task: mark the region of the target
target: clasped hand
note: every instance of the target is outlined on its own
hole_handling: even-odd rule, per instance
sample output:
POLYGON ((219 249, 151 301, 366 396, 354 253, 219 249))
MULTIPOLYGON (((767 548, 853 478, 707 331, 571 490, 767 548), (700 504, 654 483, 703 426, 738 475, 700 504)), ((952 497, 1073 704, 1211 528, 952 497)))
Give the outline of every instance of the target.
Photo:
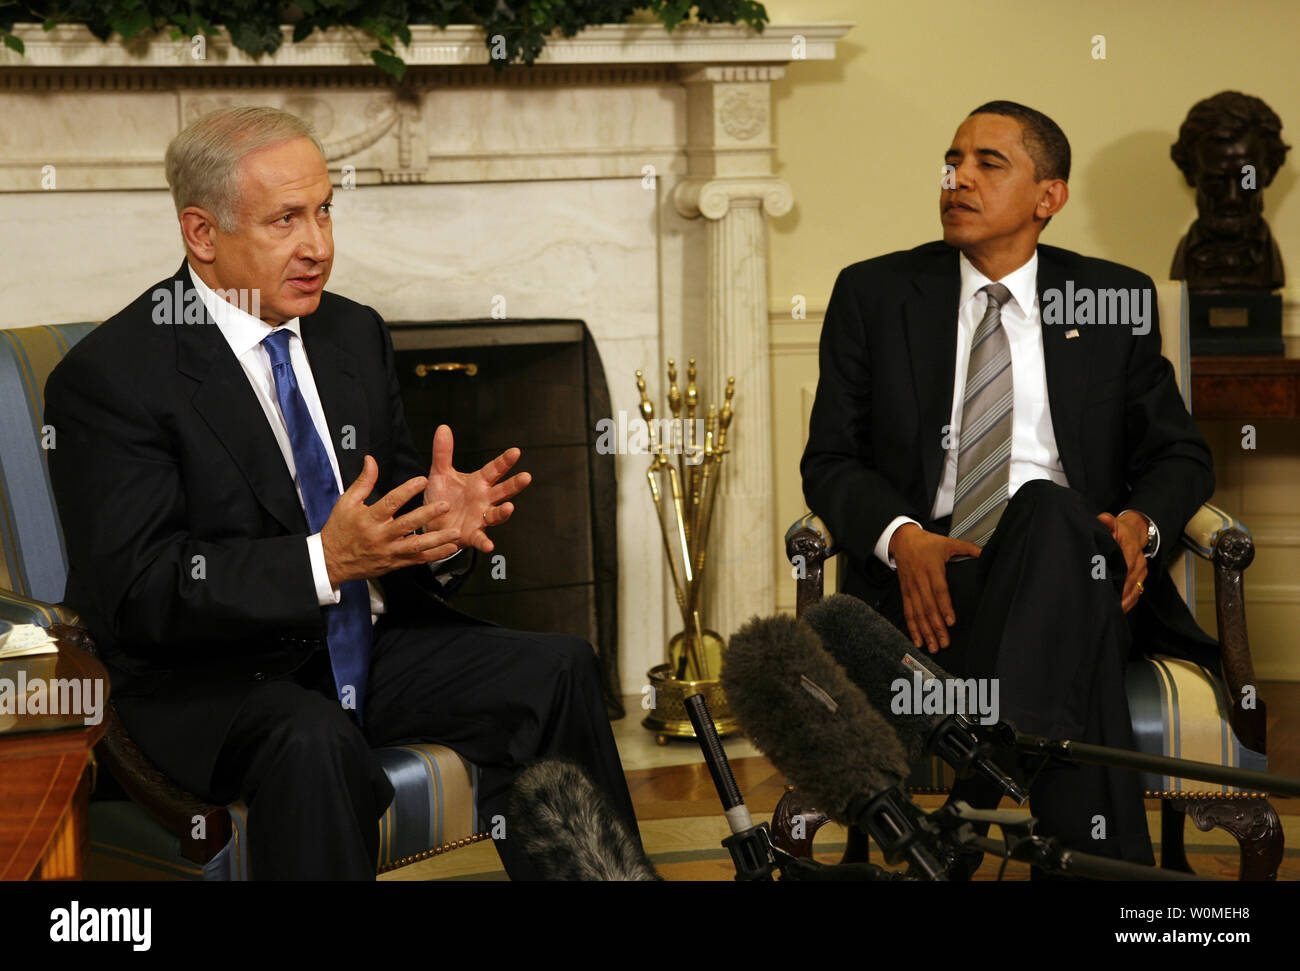
POLYGON ((1144 583, 1148 573, 1147 560, 1143 550, 1147 541, 1147 526, 1145 517, 1131 510, 1127 510, 1118 517, 1104 512, 1097 517, 1110 531, 1112 536, 1123 553, 1127 567, 1125 583, 1121 597, 1121 608, 1126 613, 1135 606, 1142 592, 1140 585, 1144 583))
POLYGON ((378 466, 372 455, 364 456, 362 472, 337 501, 320 533, 330 582, 335 588, 350 580, 374 578, 406 566, 440 561, 471 545, 485 554, 495 548, 485 529, 506 522, 515 509, 511 500, 532 482, 530 473, 523 472, 501 481, 522 455, 518 448, 511 448, 473 473, 462 473, 453 467, 453 437, 450 427, 443 425, 436 430, 429 476, 409 479, 369 506, 364 503, 377 482, 378 466), (395 519, 400 509, 423 492, 423 505, 395 519))

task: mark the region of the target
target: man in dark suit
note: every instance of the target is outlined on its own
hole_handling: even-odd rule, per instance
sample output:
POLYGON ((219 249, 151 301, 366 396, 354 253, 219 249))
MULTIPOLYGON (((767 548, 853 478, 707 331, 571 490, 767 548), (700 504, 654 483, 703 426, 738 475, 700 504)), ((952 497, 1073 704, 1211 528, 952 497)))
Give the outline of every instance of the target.
MULTIPOLYGON (((806 499, 843 550, 842 588, 872 604, 957 677, 998 678, 1002 717, 1025 731, 1133 748, 1122 670, 1134 642, 1213 663, 1213 642, 1200 631, 1164 570, 1186 522, 1214 490, 1210 453, 1179 397, 1171 366, 1163 359, 1152 280, 1128 267, 1037 244, 1041 231, 1068 200, 1069 144, 1057 125, 1041 113, 1010 101, 979 107, 961 124, 948 151, 940 202, 944 240, 852 265, 839 274, 822 327, 819 383, 801 468, 806 499), (1112 318, 1098 323, 1103 304, 1112 318)), ((1090 767, 1051 766, 1033 778, 1030 803, 1043 831, 1082 851, 1153 863, 1138 775, 1090 767)), ((974 803, 998 799, 975 782, 956 790, 974 803)))
MULTIPOLYGON (((479 767, 479 819, 504 816, 509 785, 520 766, 538 757, 562 756, 583 765, 636 834, 635 817, 602 701, 595 652, 578 637, 514 632, 466 617, 442 599, 480 552, 494 549, 486 531, 508 520, 528 473, 505 477, 520 456, 514 448, 469 475, 454 469, 451 429, 438 428, 428 475, 423 475, 405 422, 389 333, 376 311, 324 290, 332 266, 331 183, 319 144, 299 119, 271 108, 216 111, 189 126, 169 147, 166 167, 188 256, 174 276, 152 288, 73 347, 46 383, 46 415, 57 436, 49 465, 71 563, 65 600, 86 620, 110 673, 118 712, 142 751, 181 787, 221 804, 242 797, 250 808, 250 867, 254 877, 374 878, 378 851, 378 820, 394 795, 370 748, 418 738, 445 743, 479 767)), ((512 878, 537 876, 506 829, 496 846, 512 878)))

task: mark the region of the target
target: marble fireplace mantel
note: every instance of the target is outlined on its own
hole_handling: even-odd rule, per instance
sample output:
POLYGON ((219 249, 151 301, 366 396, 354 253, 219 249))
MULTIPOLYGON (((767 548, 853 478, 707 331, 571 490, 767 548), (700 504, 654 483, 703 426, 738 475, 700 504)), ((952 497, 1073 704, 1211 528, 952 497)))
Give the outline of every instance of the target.
MULTIPOLYGON (((331 29, 281 49, 256 60, 215 38, 196 60, 194 44, 156 35, 103 44, 82 27, 19 26, 25 56, 0 47, 0 263, 18 271, 0 309, 0 327, 103 318, 175 268, 181 258, 161 161, 168 142, 186 123, 211 109, 241 103, 275 104, 308 118, 320 136, 334 180, 356 201, 357 239, 346 240, 357 271, 338 265, 330 288, 373 305, 392 320, 488 316, 497 293, 511 292, 509 315, 586 318, 605 362, 614 408, 637 412, 632 370, 645 367, 656 402, 664 400, 663 360, 698 356, 702 391, 713 401, 730 375, 737 377, 736 421, 711 548, 705 622, 726 637, 750 616, 773 612, 780 541, 774 516, 767 298, 767 217, 788 213, 796 190, 773 174, 771 84, 804 60, 830 60, 851 23, 771 24, 761 35, 737 26, 606 25, 548 43, 535 65, 493 70, 479 29, 412 27, 412 44, 399 51, 409 68, 400 84, 371 66, 363 36, 331 29), (441 232, 477 232, 486 242, 477 249, 440 238, 441 232), (499 241, 503 256, 488 272, 478 262, 499 241), (151 266, 144 282, 131 278, 131 260, 151 266), (501 225, 500 236, 481 225, 490 219, 501 225)), ((619 456, 620 629, 625 693, 636 693, 679 623, 644 479, 645 456, 619 456)))
MULTIPOLYGON (((550 39, 535 63, 542 65, 625 65, 702 63, 775 64, 802 59, 833 60, 835 43, 853 25, 848 23, 812 23, 808 24, 769 24, 761 34, 741 25, 683 24, 671 33, 656 24, 593 25, 572 38, 550 39)), ((47 32, 38 24, 17 25, 14 32, 25 44, 24 56, 0 47, 0 66, 81 67, 203 67, 205 62, 192 57, 189 38, 178 43, 167 36, 145 32, 127 44, 119 40, 102 43, 83 26, 61 25, 47 32)), ((225 34, 207 43, 206 64, 228 66, 326 67, 373 66, 368 53, 373 44, 359 32, 335 28, 291 44, 292 28, 284 27, 284 43, 276 53, 255 59, 232 45, 225 34)), ((398 51, 408 66, 457 66, 489 64, 489 55, 481 28, 453 24, 444 30, 429 26, 411 26, 411 43, 398 51)))

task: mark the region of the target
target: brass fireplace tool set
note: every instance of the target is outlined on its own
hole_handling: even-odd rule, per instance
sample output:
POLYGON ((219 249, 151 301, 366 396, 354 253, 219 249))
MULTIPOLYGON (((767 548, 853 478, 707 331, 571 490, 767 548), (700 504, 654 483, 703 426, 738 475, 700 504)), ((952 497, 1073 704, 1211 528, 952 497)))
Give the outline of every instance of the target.
POLYGON ((728 453, 727 436, 733 417, 734 377, 728 379, 723 405, 710 404, 703 419, 696 417, 701 408, 695 358, 689 358, 685 392, 679 386, 675 360, 668 359, 668 417, 657 420, 642 371, 636 371, 641 416, 647 427, 652 458, 646 474, 661 532, 684 629, 668 643, 668 662, 651 669, 651 713, 642 724, 656 732, 661 744, 670 736, 694 737, 694 731, 684 705, 685 696, 703 691, 721 735, 737 730, 716 679, 724 643, 721 636, 703 626, 700 617, 700 597, 711 523, 714 515, 723 460, 728 453))

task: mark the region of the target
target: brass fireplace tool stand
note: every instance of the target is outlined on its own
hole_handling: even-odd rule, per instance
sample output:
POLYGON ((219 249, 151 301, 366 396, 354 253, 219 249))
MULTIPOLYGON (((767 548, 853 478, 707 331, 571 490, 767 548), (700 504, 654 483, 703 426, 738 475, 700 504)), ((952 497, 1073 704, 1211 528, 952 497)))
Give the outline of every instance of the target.
POLYGON ((721 636, 701 623, 700 601, 710 528, 716 506, 723 461, 728 452, 727 434, 733 418, 734 377, 728 379, 723 406, 709 405, 704 419, 696 417, 702 406, 696 382, 696 363, 693 357, 688 362, 686 393, 679 387, 675 360, 668 360, 668 418, 656 420, 642 371, 636 371, 641 416, 648 428, 651 456, 647 478, 662 536, 684 629, 668 642, 668 662, 650 669, 650 713, 642 724, 654 732, 661 745, 670 737, 695 737, 684 703, 685 697, 703 691, 721 736, 738 730, 717 680, 724 642, 721 636))

